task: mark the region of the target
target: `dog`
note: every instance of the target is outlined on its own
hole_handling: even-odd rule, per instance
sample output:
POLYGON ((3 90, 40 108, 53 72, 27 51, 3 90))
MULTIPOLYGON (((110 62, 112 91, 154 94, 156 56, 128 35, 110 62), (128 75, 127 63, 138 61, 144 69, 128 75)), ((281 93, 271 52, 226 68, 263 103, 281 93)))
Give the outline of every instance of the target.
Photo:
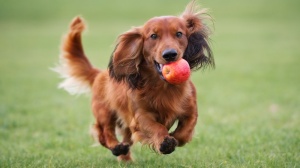
POLYGON ((178 147, 182 146, 191 141, 197 120, 198 114, 197 108, 196 89, 190 79, 185 82, 176 85, 168 83, 162 75, 162 68, 165 64, 176 61, 182 58, 188 62, 191 70, 196 70, 214 66, 214 61, 209 42, 210 28, 205 24, 205 20, 211 20, 206 9, 200 9, 193 0, 187 6, 181 16, 169 16, 153 17, 139 27, 134 27, 118 37, 116 46, 111 56, 107 70, 100 70, 92 66, 84 52, 81 40, 81 35, 85 27, 85 23, 81 17, 77 17, 71 22, 69 31, 63 40, 60 58, 60 63, 55 69, 65 80, 58 86, 74 94, 79 94, 91 90, 92 96, 91 105, 95 121, 93 129, 98 142, 109 150, 122 161, 131 161, 130 146, 137 142, 147 145, 159 154, 170 154, 178 147), (118 128, 123 139, 120 143, 116 136, 116 128, 118 128), (173 132, 168 132, 175 122, 177 126, 173 132))

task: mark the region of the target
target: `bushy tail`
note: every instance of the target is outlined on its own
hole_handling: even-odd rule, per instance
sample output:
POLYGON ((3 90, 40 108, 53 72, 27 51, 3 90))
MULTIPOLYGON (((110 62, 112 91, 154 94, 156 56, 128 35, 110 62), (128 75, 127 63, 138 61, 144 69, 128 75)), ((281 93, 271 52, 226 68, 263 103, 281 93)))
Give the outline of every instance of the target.
POLYGON ((81 41, 81 34, 85 27, 83 20, 79 17, 75 17, 71 23, 69 31, 63 40, 60 57, 60 62, 58 66, 53 69, 55 71, 59 73, 64 80, 58 87, 67 90, 71 94, 78 94, 85 93, 89 91, 93 83, 96 76, 100 71, 93 67, 85 55, 83 49, 81 41))

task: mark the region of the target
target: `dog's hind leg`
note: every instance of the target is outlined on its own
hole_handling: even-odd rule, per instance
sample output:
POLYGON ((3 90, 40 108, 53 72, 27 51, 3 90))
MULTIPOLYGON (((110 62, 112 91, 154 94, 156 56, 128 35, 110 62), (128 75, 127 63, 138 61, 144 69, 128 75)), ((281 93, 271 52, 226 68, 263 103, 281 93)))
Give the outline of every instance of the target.
POLYGON ((116 135, 115 131, 116 127, 116 119, 115 112, 107 109, 104 105, 96 100, 94 100, 92 106, 93 110, 96 120, 95 127, 97 132, 98 140, 103 146, 111 150, 111 151, 115 156, 126 155, 128 154, 130 146, 130 144, 126 143, 120 143, 117 138, 116 135))
MULTIPOLYGON (((120 128, 120 132, 123 138, 122 143, 125 145, 129 145, 130 147, 133 143, 131 139, 132 134, 131 133, 130 129, 127 127, 125 128, 120 128)), ((122 155, 118 156, 118 160, 123 161, 132 161, 131 155, 130 153, 130 149, 126 155, 122 155)))

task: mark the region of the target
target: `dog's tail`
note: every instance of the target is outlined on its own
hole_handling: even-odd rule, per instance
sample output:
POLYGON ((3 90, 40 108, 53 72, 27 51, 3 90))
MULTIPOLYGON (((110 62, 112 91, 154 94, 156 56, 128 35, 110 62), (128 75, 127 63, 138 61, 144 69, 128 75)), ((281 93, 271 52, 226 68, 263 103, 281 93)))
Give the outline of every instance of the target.
POLYGON ((85 55, 83 49, 81 41, 81 34, 85 27, 83 20, 79 17, 75 17, 71 23, 69 31, 63 40, 60 57, 60 62, 58 66, 52 69, 59 73, 64 80, 58 87, 67 90, 71 94, 79 94, 89 92, 92 85, 94 81, 96 76, 100 71, 92 66, 88 59, 85 55))

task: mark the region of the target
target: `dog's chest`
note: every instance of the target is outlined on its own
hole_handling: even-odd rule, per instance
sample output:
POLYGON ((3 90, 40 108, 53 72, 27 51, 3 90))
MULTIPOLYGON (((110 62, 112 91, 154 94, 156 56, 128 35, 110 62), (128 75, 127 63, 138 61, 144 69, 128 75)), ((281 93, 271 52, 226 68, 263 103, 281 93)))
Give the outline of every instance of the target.
POLYGON ((157 113, 160 119, 161 118, 177 118, 180 114, 184 113, 185 109, 186 103, 189 97, 189 89, 185 89, 188 87, 172 87, 168 88, 164 88, 154 89, 149 93, 142 98, 143 102, 144 105, 152 112, 157 113))

